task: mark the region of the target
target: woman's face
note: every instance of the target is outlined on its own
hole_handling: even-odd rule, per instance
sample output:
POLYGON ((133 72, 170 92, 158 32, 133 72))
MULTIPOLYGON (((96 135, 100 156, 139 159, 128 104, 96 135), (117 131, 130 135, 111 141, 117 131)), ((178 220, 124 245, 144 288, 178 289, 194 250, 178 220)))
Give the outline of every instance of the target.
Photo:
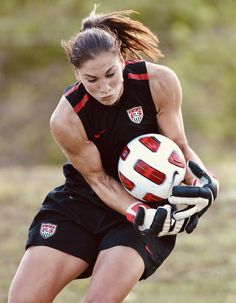
POLYGON ((88 93, 101 103, 105 105, 112 105, 117 102, 120 98, 123 92, 123 76, 124 62, 119 55, 112 52, 105 52, 98 55, 93 59, 90 59, 83 63, 81 67, 76 68, 76 74, 77 80, 82 82, 86 89, 88 93))

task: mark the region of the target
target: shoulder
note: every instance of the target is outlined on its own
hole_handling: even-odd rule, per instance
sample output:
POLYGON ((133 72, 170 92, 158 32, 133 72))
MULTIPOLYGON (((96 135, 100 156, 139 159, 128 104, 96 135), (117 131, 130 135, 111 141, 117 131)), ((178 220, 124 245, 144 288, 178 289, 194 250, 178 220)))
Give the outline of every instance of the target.
POLYGON ((180 103, 182 98, 182 90, 180 82, 176 74, 173 70, 166 66, 152 63, 146 61, 146 66, 149 79, 150 88, 154 103, 158 108, 164 104, 166 105, 170 103, 180 103))
POLYGON ((87 101, 91 101, 92 98, 91 97, 86 90, 84 86, 81 82, 77 82, 67 87, 64 91, 64 95, 63 95, 73 108, 75 113, 77 113, 77 114, 86 106, 90 104, 91 103, 87 101))
POLYGON ((147 72, 145 61, 142 59, 138 60, 134 60, 130 61, 129 60, 125 61, 125 71, 130 79, 139 80, 146 80, 144 79, 139 79, 139 76, 135 77, 135 75, 144 74, 148 73, 147 72))
POLYGON ((172 89, 172 90, 176 89, 180 89, 180 82, 176 74, 173 70, 166 66, 152 63, 148 62, 146 62, 147 73, 148 73, 150 84, 151 85, 153 89, 160 89, 158 88, 167 89, 172 89))
POLYGON ((60 144, 58 145, 63 145, 63 143, 68 143, 70 139, 74 137, 78 142, 82 142, 88 140, 83 126, 81 121, 77 114, 75 113, 73 108, 66 98, 63 95, 62 97, 53 113, 50 120, 50 127, 52 134, 56 140, 60 144))
POLYGON ((76 82, 68 86, 64 89, 64 95, 68 100, 73 99, 73 97, 77 96, 77 95, 81 90, 82 86, 80 82, 76 82))

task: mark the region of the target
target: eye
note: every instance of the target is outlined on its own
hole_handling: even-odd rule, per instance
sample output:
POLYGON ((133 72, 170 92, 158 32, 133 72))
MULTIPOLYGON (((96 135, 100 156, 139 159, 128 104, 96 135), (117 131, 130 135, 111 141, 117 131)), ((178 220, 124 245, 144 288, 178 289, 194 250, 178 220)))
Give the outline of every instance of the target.
POLYGON ((93 83, 97 80, 95 79, 87 79, 87 82, 92 83, 93 83))
POLYGON ((114 76, 115 74, 115 72, 111 73, 110 73, 105 76, 109 78, 110 78, 114 76))

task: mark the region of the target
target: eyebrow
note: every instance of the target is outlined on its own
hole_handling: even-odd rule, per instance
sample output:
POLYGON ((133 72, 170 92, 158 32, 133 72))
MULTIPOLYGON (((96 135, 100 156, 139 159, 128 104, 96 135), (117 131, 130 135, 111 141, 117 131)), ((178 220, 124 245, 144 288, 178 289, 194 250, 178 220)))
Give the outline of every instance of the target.
MULTIPOLYGON (((106 71, 105 74, 109 73, 115 66, 114 64, 113 66, 106 71)), ((84 76, 87 76, 96 78, 96 76, 88 74, 84 74, 84 76)))

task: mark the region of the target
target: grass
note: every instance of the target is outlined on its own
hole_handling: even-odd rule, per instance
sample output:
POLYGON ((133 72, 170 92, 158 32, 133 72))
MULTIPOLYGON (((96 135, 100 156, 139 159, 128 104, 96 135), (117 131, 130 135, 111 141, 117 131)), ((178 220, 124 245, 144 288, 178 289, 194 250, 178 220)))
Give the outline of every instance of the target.
MULTIPOLYGON (((196 231, 191 235, 180 234, 175 251, 152 277, 145 281, 139 282, 124 302, 173 303, 232 303, 236 302, 236 277, 235 273, 236 261, 236 249, 235 226, 236 208, 234 204, 236 195, 235 163, 221 165, 215 170, 221 181, 221 190, 216 203, 202 219, 196 231)), ((64 179, 60 168, 42 167, 27 168, 18 167, 14 168, 0 168, 0 205, 1 209, 0 232, 0 302, 7 303, 7 294, 9 286, 24 250, 24 244, 26 239, 28 226, 46 193, 53 187, 63 182, 64 179)), ((55 303, 80 303, 90 279, 73 281, 55 298, 55 303)))

